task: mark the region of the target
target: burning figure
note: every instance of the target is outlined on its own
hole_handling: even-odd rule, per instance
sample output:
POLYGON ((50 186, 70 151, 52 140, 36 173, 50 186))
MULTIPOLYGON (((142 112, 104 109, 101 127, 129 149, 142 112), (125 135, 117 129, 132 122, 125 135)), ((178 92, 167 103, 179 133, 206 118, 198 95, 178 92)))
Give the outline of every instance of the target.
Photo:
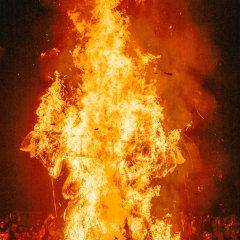
POLYGON ((180 135, 180 129, 170 131, 166 133, 163 128, 163 114, 154 85, 154 81, 146 84, 146 68, 150 62, 156 61, 160 57, 149 54, 142 54, 138 49, 131 54, 127 52, 127 46, 129 39, 128 25, 129 19, 116 10, 120 1, 95 0, 85 3, 84 15, 79 4, 72 10, 67 13, 74 25, 78 43, 72 53, 73 60, 75 67, 78 71, 78 85, 71 86, 69 78, 56 71, 54 79, 46 94, 42 96, 42 101, 37 111, 38 119, 33 131, 26 137, 21 146, 21 150, 28 151, 45 165, 51 177, 57 178, 63 167, 68 170, 68 176, 64 184, 62 192, 65 199, 69 200, 66 214, 64 235, 66 239, 96 240, 123 239, 129 238, 136 239, 170 239, 170 225, 151 216, 151 199, 159 194, 160 186, 151 186, 151 179, 155 177, 163 177, 175 168, 178 160, 183 159, 177 146, 180 135))

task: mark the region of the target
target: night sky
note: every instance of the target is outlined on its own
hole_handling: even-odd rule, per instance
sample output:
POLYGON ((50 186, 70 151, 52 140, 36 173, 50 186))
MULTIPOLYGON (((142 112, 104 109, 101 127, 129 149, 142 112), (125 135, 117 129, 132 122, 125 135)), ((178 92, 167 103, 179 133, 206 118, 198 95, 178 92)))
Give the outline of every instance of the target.
MULTIPOLYGON (((0 105, 1 109, 0 122, 0 217, 14 211, 40 211, 47 213, 53 210, 53 202, 51 180, 46 171, 38 160, 29 158, 28 153, 19 151, 19 147, 24 137, 32 130, 36 120, 35 112, 40 102, 39 98, 47 88, 47 83, 41 78, 39 57, 42 52, 54 47, 53 27, 58 15, 50 1, 26 0, 1 0, 0 9, 0 105)), ((223 0, 200 0, 197 4, 193 1, 189 1, 189 7, 192 12, 193 21, 198 25, 208 25, 211 30, 211 40, 220 50, 220 54, 215 75, 202 80, 202 85, 215 97, 217 104, 212 121, 201 134, 202 139, 210 139, 210 147, 217 155, 221 155, 221 162, 217 164, 218 158, 211 160, 206 166, 210 165, 214 168, 215 163, 223 172, 223 177, 219 183, 219 195, 215 199, 216 203, 225 202, 235 211, 239 213, 240 199, 240 159, 239 155, 240 127, 239 123, 240 111, 240 44, 239 40, 240 32, 240 4, 238 0, 227 1, 223 0)), ((55 179, 55 188, 58 193, 57 202, 62 203, 60 195, 60 187, 55 179)), ((199 147, 204 157, 204 144, 199 147)))

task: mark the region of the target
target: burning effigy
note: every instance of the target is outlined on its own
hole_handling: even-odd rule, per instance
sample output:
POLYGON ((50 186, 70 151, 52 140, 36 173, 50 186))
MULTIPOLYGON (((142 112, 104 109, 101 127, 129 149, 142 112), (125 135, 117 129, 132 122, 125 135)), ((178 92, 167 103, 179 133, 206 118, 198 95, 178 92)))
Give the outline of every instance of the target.
MULTIPOLYGON (((41 102, 37 110, 38 119, 34 128, 22 142, 21 150, 30 152, 31 156, 41 160, 52 178, 58 178, 63 168, 67 170, 68 175, 62 189, 63 197, 69 201, 66 211, 64 234, 66 239, 108 240, 113 239, 174 239, 170 232, 171 225, 151 214, 152 198, 160 194, 160 185, 150 183, 155 178, 163 178, 175 169, 177 165, 186 161, 178 144, 183 128, 191 127, 191 121, 186 121, 180 126, 176 128, 171 128, 164 126, 164 116, 162 103, 156 89, 156 80, 152 78, 145 79, 150 65, 154 76, 161 58, 160 54, 145 53, 131 42, 131 35, 129 31, 130 19, 124 11, 121 1, 95 0, 80 2, 73 0, 66 12, 66 17, 71 24, 68 30, 74 37, 74 41, 67 41, 72 48, 64 55, 62 50, 57 48, 51 49, 51 54, 56 56, 61 55, 61 64, 68 68, 67 72, 74 72, 74 80, 70 75, 64 74, 57 68, 48 80, 52 84, 41 98, 41 102), (71 56, 71 64, 68 65, 68 59, 63 56, 71 56)), ((168 77, 172 77, 172 72, 162 71, 168 77)), ((40 56, 44 59, 49 52, 45 52, 40 56)))

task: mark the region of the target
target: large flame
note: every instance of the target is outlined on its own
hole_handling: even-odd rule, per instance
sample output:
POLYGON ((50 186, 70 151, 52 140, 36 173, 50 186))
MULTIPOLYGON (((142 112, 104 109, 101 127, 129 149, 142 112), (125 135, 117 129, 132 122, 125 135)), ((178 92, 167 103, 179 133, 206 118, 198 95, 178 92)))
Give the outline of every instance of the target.
MULTIPOLYGON (((146 83, 146 68, 150 62, 156 61, 161 57, 141 53, 140 49, 135 49, 134 53, 128 53, 127 46, 130 35, 128 31, 129 19, 116 9, 120 1, 94 0, 86 4, 83 15, 78 7, 67 13, 75 27, 74 31, 77 37, 77 44, 72 54, 74 64, 79 73, 79 86, 73 86, 67 80, 68 76, 62 76, 59 72, 55 72, 55 79, 44 96, 37 111, 38 121, 28 138, 30 143, 27 150, 42 161, 49 171, 51 177, 56 178, 60 175, 63 166, 68 172, 68 176, 63 188, 63 195, 69 202, 66 215, 65 230, 65 239, 81 239, 94 240, 125 239, 131 235, 133 239, 144 239, 148 237, 152 239, 171 239, 170 225, 163 221, 155 218, 151 215, 151 199, 159 194, 160 186, 153 186, 150 181, 156 176, 163 177, 176 167, 178 159, 183 160, 177 146, 180 135, 180 129, 165 132, 163 128, 163 114, 153 81, 146 83)), ((55 49, 56 55, 59 50, 55 49)))

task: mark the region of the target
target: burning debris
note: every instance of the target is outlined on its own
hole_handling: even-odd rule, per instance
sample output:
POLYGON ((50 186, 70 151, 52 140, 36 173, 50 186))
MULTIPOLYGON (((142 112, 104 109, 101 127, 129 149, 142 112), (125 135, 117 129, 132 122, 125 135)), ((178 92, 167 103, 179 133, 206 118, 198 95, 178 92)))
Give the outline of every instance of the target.
POLYGON ((174 74, 169 72, 164 72, 164 74, 171 76, 174 74))

